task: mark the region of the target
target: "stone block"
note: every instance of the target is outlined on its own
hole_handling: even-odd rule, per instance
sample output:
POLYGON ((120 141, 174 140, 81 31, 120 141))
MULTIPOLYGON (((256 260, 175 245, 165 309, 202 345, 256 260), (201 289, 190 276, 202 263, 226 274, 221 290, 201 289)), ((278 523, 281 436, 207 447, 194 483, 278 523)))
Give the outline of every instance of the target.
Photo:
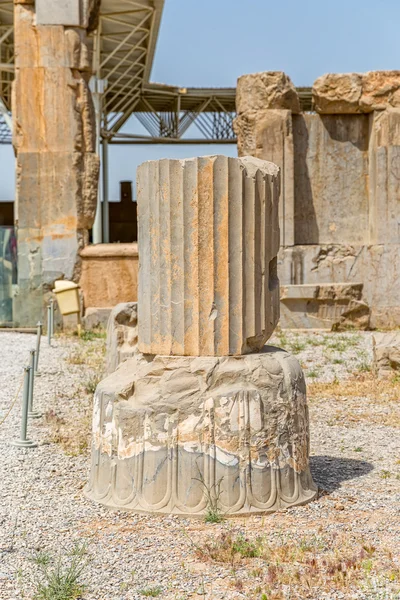
POLYGON ((111 374, 116 370, 119 364, 132 357, 137 349, 138 334, 137 311, 137 302, 129 302, 127 303, 121 303, 117 305, 111 310, 107 326, 106 357, 106 373, 111 374))
POLYGON ((61 25, 45 26, 47 25, 37 25, 33 6, 15 6, 15 16, 14 23, 15 35, 18 40, 17 57, 18 68, 36 67, 51 68, 64 67, 80 71, 87 71, 91 69, 87 39, 84 30, 80 29, 66 28, 61 25), (36 42, 40 37, 40 44, 36 42))
POLYGON ((15 120, 15 129, 13 133, 13 143, 18 152, 90 152, 95 152, 95 141, 94 108, 88 87, 83 78, 77 79, 69 68, 61 68, 28 67, 18 69, 13 87, 13 111, 16 115, 15 120), (31 94, 32 88, 37 93, 31 94))
POLYGON ((400 334, 399 330, 394 332, 379 332, 374 334, 373 339, 373 365, 375 373, 380 377, 390 377, 396 372, 400 372, 400 334))
POLYGON ((96 329, 106 329, 108 322, 112 309, 111 307, 105 308, 92 307, 85 310, 85 314, 83 320, 84 329, 89 331, 96 329))
POLYGON ((330 284, 317 284, 287 285, 281 287, 281 310, 280 325, 282 329, 299 329, 306 328, 336 330, 349 328, 362 329, 368 329, 370 320, 370 310, 367 304, 362 301, 363 283, 344 283, 330 284))
POLYGON ((54 25, 81 26, 82 22, 81 14, 82 8, 82 0, 59 0, 55 3, 54 0, 35 0, 37 23, 39 25, 54 25))
POLYGON ((281 236, 281 245, 290 246, 294 244, 294 155, 292 117, 290 110, 278 110, 271 109, 256 111, 252 110, 239 114, 234 121, 234 128, 238 141, 238 156, 248 155, 275 163, 281 169, 281 186, 285 191, 280 200, 279 207, 279 221, 281 236))
POLYGON ((369 220, 370 242, 374 244, 398 244, 400 240, 400 234, 398 214, 398 208, 400 193, 400 109, 390 108, 384 111, 376 111, 369 116, 369 128, 370 132, 369 151, 369 220))
POLYGON ((368 115, 346 115, 342 114, 330 115, 306 114, 293 116, 294 189, 294 239, 296 245, 309 244, 328 244, 343 243, 352 244, 368 242, 369 209, 368 186, 369 178, 368 143, 370 123, 368 115))
POLYGON ((248 157, 238 159, 221 156, 210 156, 191 159, 150 161, 139 166, 137 176, 138 224, 140 253, 138 298, 139 306, 139 348, 143 353, 171 355, 233 355, 258 351, 271 335, 279 318, 279 281, 277 277, 276 264, 279 242, 278 206, 279 200, 279 170, 274 164, 248 157))
POLYGON ((251 74, 240 76, 237 82, 236 99, 236 106, 238 114, 254 111, 262 111, 268 109, 285 109, 289 110, 293 113, 297 113, 301 112, 299 98, 295 87, 290 79, 284 72, 276 71, 270 71, 251 74))
POLYGON ((343 74, 331 73, 319 77, 314 83, 312 89, 313 99, 315 110, 320 113, 331 114, 352 114, 362 112, 360 108, 360 100, 362 93, 362 75, 357 73, 349 73, 343 74))
POLYGON ((84 298, 85 309, 92 307, 105 308, 113 307, 116 303, 137 301, 138 251, 136 243, 130 244, 100 244, 87 246, 80 251, 81 264, 80 285, 84 298))
POLYGON ((367 73, 325 74, 314 82, 312 91, 315 110, 320 113, 331 114, 343 114, 368 113, 378 110, 384 110, 390 107, 400 107, 400 71, 372 71, 367 73))
POLYGON ((316 285, 338 283, 350 284, 363 282, 363 300, 370 308, 370 328, 376 328, 400 327, 400 310, 398 300, 400 296, 400 244, 374 245, 347 245, 343 244, 319 245, 309 244, 280 250, 278 267, 282 286, 307 283, 316 285))
POLYGON ((400 107, 400 71, 372 71, 363 74, 362 79, 363 79, 362 94, 360 100, 360 107, 363 112, 372 112, 378 110, 384 110, 389 107, 400 107))
POLYGON ((100 383, 95 393, 91 477, 86 493, 89 498, 118 509, 195 516, 201 516, 207 511, 210 494, 224 515, 235 516, 269 512, 305 503, 313 499, 317 492, 309 471, 309 428, 304 377, 297 361, 284 351, 273 347, 265 347, 261 353, 235 357, 185 357, 145 356, 137 352, 134 357, 122 363, 116 371, 100 383))

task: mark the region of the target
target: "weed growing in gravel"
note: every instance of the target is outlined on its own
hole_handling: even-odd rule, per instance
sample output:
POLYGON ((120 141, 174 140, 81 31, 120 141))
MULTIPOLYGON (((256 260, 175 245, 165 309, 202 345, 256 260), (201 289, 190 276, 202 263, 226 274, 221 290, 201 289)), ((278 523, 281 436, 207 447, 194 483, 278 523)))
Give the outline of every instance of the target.
POLYGON ((157 597, 161 594, 162 590, 160 586, 154 586, 156 587, 151 587, 140 590, 139 591, 140 594, 146 597, 157 597))
POLYGON ((88 394, 94 394, 95 391, 101 379, 102 378, 100 374, 96 373, 89 376, 86 381, 84 385, 85 392, 88 394))
POLYGON ((344 360, 341 358, 336 358, 338 357, 334 358, 333 358, 332 362, 334 363, 332 364, 343 364, 344 360))
POLYGON ((258 537, 252 542, 242 534, 235 535, 229 530, 221 533, 218 537, 208 538, 202 546, 196 546, 196 552, 200 558, 205 559, 210 558, 216 562, 229 563, 233 565, 238 558, 254 558, 260 556, 262 551, 262 538, 258 537))
POLYGON ((361 372, 370 372, 371 370, 371 365, 370 363, 366 361, 363 361, 359 363, 358 367, 358 371, 361 372))
POLYGON ((306 373, 308 377, 313 378, 317 378, 319 375, 319 371, 317 369, 313 368, 309 369, 306 373))
MULTIPOLYGON (((105 339, 106 337, 106 332, 104 331, 95 331, 93 330, 87 331, 86 330, 81 333, 80 340, 85 341, 92 341, 96 339, 105 339)), ((76 331, 73 335, 77 335, 76 331)))
POLYGON ((76 544, 72 551, 63 556, 60 553, 57 558, 53 558, 50 554, 44 553, 39 553, 31 560, 38 569, 34 575, 34 600, 75 600, 81 597, 86 587, 81 581, 82 576, 87 564, 87 553, 85 544, 76 544))
POLYGON ((208 486, 204 480, 204 476, 199 469, 199 477, 194 479, 201 483, 205 491, 207 500, 207 507, 204 519, 206 523, 221 523, 224 519, 224 515, 221 509, 220 500, 222 493, 221 487, 223 479, 223 476, 214 484, 212 486, 208 486))
POLYGON ((302 352, 305 348, 306 347, 306 343, 301 341, 297 336, 293 341, 289 342, 288 346, 291 352, 295 354, 302 352))
POLYGON ((279 345, 283 348, 285 349, 288 346, 289 342, 287 335, 284 331, 282 331, 277 334, 277 335, 279 339, 279 345))
POLYGON ((71 364, 77 365, 81 365, 85 364, 85 354, 78 350, 73 350, 75 351, 70 352, 69 357, 68 355, 67 361, 71 364))
POLYGON ((308 338, 306 338, 305 342, 306 344, 314 347, 318 347, 324 344, 323 339, 320 338, 316 336, 312 336, 308 338))

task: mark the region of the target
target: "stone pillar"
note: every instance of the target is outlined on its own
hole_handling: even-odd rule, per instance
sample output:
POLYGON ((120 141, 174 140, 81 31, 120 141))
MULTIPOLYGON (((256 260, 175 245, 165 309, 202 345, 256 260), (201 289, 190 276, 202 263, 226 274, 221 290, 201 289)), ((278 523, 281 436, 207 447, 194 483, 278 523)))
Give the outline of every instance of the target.
POLYGON ((166 160, 146 162, 138 168, 137 191, 139 219, 139 350, 145 354, 222 356, 244 354, 260 350, 271 335, 279 319, 279 288, 276 268, 279 245, 278 207, 279 203, 279 179, 276 165, 247 157, 239 160, 222 156, 210 156, 185 160, 166 160))
POLYGON ((279 348, 264 346, 278 319, 279 283, 276 272, 276 256, 279 244, 278 204, 279 190, 279 169, 273 164, 249 157, 240 159, 212 156, 186 160, 165 160, 146 163, 138 168, 139 266, 138 324, 139 343, 133 354, 97 387, 94 403, 92 462, 90 482, 86 492, 88 496, 109 506, 139 511, 199 515, 213 509, 228 515, 246 515, 306 503, 317 494, 308 468, 309 438, 305 383, 301 369, 295 358, 279 348))
POLYGON ((398 209, 400 194, 400 108, 389 107, 383 111, 374 111, 370 116, 369 161, 369 240, 370 244, 383 245, 400 244, 400 218, 398 209))
POLYGON ((280 214, 279 219, 281 234, 281 246, 294 246, 294 158, 292 114, 297 114, 301 112, 299 99, 296 90, 289 77, 284 72, 263 72, 241 76, 238 80, 236 98, 237 117, 234 126, 238 141, 238 156, 249 155, 276 163, 281 170, 282 199, 280 205, 280 214))
POLYGON ((88 231, 93 222, 96 203, 99 160, 95 150, 95 131, 93 107, 88 82, 90 75, 90 61, 87 39, 88 30, 93 24, 95 13, 91 8, 95 3, 74 0, 64 3, 56 3, 45 0, 28 1, 14 0, 15 78, 13 89, 13 142, 17 158, 16 223, 18 234, 18 278, 19 294, 15 300, 14 320, 22 325, 32 325, 42 316, 43 296, 58 278, 79 279, 79 249, 88 243, 88 231))

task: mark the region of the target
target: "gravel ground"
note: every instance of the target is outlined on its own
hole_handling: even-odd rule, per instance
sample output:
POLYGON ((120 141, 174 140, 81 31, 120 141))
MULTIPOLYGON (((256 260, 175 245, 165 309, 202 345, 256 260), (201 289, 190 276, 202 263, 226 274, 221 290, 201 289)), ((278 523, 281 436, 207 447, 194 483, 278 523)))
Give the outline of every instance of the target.
MULTIPOLYGON (((48 554, 66 561, 75 544, 87 544, 87 554, 81 579, 87 586, 83 600, 130 600, 148 597, 181 600, 190 598, 270 600, 276 598, 347 599, 400 598, 400 411, 397 379, 387 390, 373 380, 370 370, 372 339, 371 333, 347 334, 280 333, 271 340, 297 355, 306 373, 310 397, 312 475, 320 487, 320 498, 309 505, 262 517, 228 520, 212 525, 199 521, 111 512, 85 499, 82 491, 87 479, 89 449, 86 445, 90 418, 91 389, 100 370, 103 339, 79 341, 75 338, 58 337, 50 349, 43 338, 40 359, 41 376, 35 380, 35 403, 48 416, 30 423, 29 436, 40 443, 37 449, 21 450, 9 444, 19 435, 20 411, 18 402, 0 429, 0 441, 3 459, 0 466, 0 600, 33 599, 39 567, 31 558, 48 554), (232 552, 231 539, 252 544, 262 538, 263 556, 242 550, 232 552), (223 555, 223 548, 230 546, 230 559, 223 555), (336 566, 342 555, 348 562, 336 566)), ((34 335, 0 332, 0 421, 17 390, 30 348, 35 346, 34 335)))

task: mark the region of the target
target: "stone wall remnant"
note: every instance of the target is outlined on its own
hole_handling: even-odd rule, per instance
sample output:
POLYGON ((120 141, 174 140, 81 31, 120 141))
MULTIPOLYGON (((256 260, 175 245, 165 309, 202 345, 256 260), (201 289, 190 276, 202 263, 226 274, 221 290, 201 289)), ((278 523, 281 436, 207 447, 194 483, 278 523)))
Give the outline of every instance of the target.
POLYGON ((238 141, 238 152, 239 156, 249 155, 266 161, 264 147, 268 143, 268 160, 278 165, 281 169, 281 185, 285 192, 282 196, 279 208, 279 220, 281 235, 281 242, 283 246, 294 244, 294 223, 293 154, 292 114, 300 114, 300 104, 297 92, 289 77, 284 72, 266 72, 242 76, 238 79, 237 88, 237 116, 234 122, 234 128, 238 141), (268 131, 268 138, 264 137, 268 131))
MULTIPOLYGON (((235 515, 269 512, 310 501, 317 493, 309 469, 309 427, 304 376, 296 359, 283 350, 263 345, 275 326, 278 317, 279 285, 274 264, 279 241, 278 211, 279 171, 275 165, 252 158, 234 159, 217 156, 194 159, 150 161, 138 168, 138 199, 140 268, 138 300, 139 348, 131 347, 133 354, 97 386, 94 402, 92 457, 90 481, 86 492, 89 497, 108 506, 141 511, 197 516, 210 510, 210 498, 222 514, 235 515)), ((116 314, 125 314, 124 308, 116 307, 116 314)), ((109 357, 115 359, 115 343, 109 357)), ((112 321, 109 328, 117 331, 112 321)))
POLYGON ((85 310, 89 308, 96 309, 107 308, 111 310, 115 303, 137 301, 138 252, 137 243, 119 243, 117 244, 98 244, 86 246, 80 251, 81 269, 79 284, 82 290, 85 310))
MULTIPOLYGON (((400 173, 400 71, 379 71, 360 74, 328 74, 317 79, 312 89, 315 112, 299 113, 292 109, 271 107, 259 101, 261 83, 270 73, 241 77, 238 81, 238 114, 235 125, 239 155, 250 154, 258 158, 275 162, 281 168, 282 186, 282 199, 280 207, 281 248, 278 261, 281 280, 284 286, 327 284, 331 285, 363 283, 363 303, 371 308, 370 327, 391 327, 400 325, 400 232, 399 223, 400 173)), ((362 320, 359 313, 355 321, 364 323, 367 312, 364 305, 362 320)))
POLYGON ((93 222, 96 207, 99 160, 95 150, 95 131, 94 112, 88 82, 90 75, 90 55, 87 38, 87 23, 92 17, 88 4, 77 0, 68 0, 54 12, 45 10, 46 1, 41 0, 34 4, 14 0, 15 78, 13 86, 13 143, 17 158, 16 223, 18 234, 18 282, 19 292, 15 302, 15 321, 22 325, 35 323, 42 315, 44 294, 51 289, 56 279, 64 278, 78 281, 80 266, 79 249, 88 243, 88 231, 93 222), (61 9, 66 9, 75 15, 73 21, 50 25, 43 15, 60 14, 61 9))

